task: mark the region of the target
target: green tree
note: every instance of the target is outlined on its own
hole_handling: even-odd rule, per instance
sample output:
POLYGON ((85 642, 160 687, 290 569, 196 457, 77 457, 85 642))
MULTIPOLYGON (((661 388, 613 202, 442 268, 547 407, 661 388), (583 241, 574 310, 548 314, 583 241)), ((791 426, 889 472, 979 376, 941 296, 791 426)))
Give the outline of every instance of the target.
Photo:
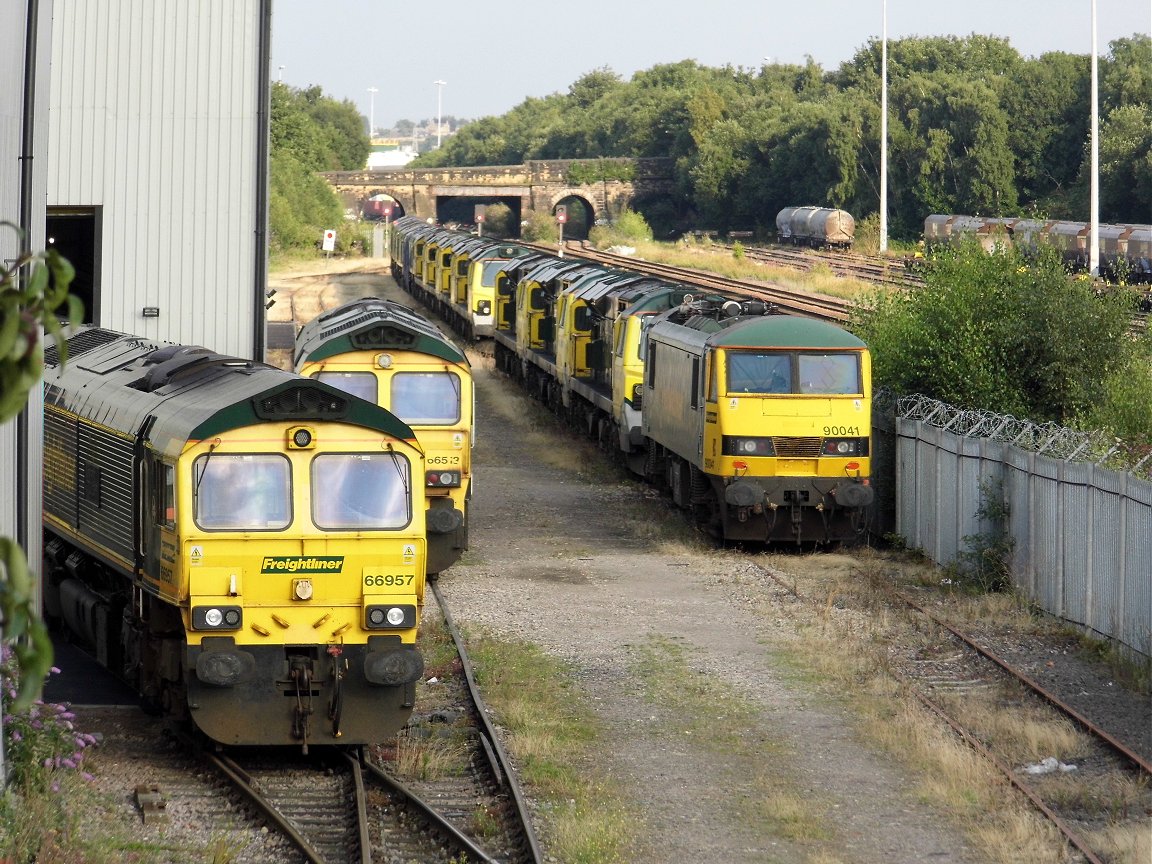
MULTIPOLYGON (((323 231, 343 223, 343 208, 335 192, 317 173, 322 171, 358 169, 365 165, 369 146, 361 118, 351 103, 328 99, 315 87, 300 91, 277 82, 272 87, 270 116, 269 247, 272 254, 281 254, 290 250, 315 248, 323 231)), ((338 243, 346 243, 345 232, 338 232, 338 243)))
MULTIPOLYGON (((29 390, 40 381, 44 356, 40 329, 59 338, 63 323, 78 324, 84 316, 80 301, 67 293, 74 274, 71 264, 53 249, 39 255, 24 253, 0 267, 0 423, 5 423, 25 407, 29 390), (65 312, 65 322, 56 317, 62 308, 65 312)), ((12 712, 25 709, 38 697, 52 664, 53 653, 50 639, 34 602, 34 591, 23 550, 10 538, 0 537, 0 618, 5 643, 11 644, 20 672, 20 687, 15 699, 8 707, 12 712)), ((58 339, 61 361, 66 360, 66 344, 58 339)), ((13 223, 1 222, 0 229, 20 231, 13 223)))
MULTIPOLYGON (((1100 125, 1099 173, 1100 217, 1103 222, 1136 222, 1147 223, 1152 216, 1152 104, 1130 104, 1113 110, 1100 125)), ((1080 187, 1086 191, 1090 181, 1088 173, 1090 159, 1085 157, 1080 187)))
POLYGON ((1014 155, 1016 179, 1020 201, 1030 209, 1057 218, 1072 218, 1076 212, 1071 194, 1080 169, 1084 144, 1088 135, 1090 100, 1090 62, 1086 56, 1061 53, 1049 53, 1023 63, 1017 76, 1003 87, 1003 103, 1006 114, 1011 118, 1008 141, 1014 155))
POLYGON ((1129 38, 1118 39, 1111 42, 1108 56, 1101 58, 1100 69, 1101 113, 1105 115, 1116 109, 1130 105, 1145 106, 1152 105, 1152 36, 1145 34, 1134 34, 1129 38))

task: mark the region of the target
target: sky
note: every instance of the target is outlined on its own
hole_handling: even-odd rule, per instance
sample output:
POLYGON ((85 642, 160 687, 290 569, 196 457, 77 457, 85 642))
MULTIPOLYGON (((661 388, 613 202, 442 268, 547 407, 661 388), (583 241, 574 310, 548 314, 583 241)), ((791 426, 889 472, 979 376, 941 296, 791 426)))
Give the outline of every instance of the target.
MULTIPOLYGON (((1023 56, 1034 57, 1050 51, 1090 54, 1093 0, 960 0, 954 3, 919 0, 716 0, 649 0, 587 0, 561 5, 540 0, 497 0, 488 4, 445 0, 426 5, 408 0, 272 0, 272 77, 298 89, 318 85, 327 97, 351 101, 379 128, 389 128, 397 119, 430 120, 438 115, 469 119, 503 114, 528 98, 567 92, 571 84, 588 72, 607 67, 625 80, 654 65, 692 59, 704 66, 758 68, 765 63, 805 63, 808 56, 826 70, 833 70, 883 31, 886 10, 888 38, 982 34, 1006 38, 1023 56)), ((1112 39, 1152 33, 1152 0, 1095 0, 1099 55, 1104 56, 1112 39)))

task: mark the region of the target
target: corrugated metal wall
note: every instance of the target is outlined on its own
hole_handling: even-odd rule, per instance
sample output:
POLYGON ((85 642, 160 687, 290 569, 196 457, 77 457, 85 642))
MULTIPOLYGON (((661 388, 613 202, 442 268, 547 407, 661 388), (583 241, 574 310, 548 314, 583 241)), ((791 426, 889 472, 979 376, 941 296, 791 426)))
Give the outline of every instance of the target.
POLYGON ((896 418, 896 529, 910 547, 919 549, 940 565, 953 564, 971 546, 965 539, 988 531, 978 518, 986 488, 1001 490, 1008 509, 1005 528, 1014 545, 1010 564, 1014 582, 1028 598, 1049 613, 1114 639, 1143 656, 1152 656, 1152 482, 1128 472, 1110 470, 1093 463, 1054 458, 996 440, 966 436, 913 419, 896 418))
POLYGON ((257 222, 258 148, 264 147, 258 132, 261 20, 258 0, 55 0, 53 24, 48 206, 100 207, 100 326, 149 337, 208 346, 221 352, 250 357, 254 350, 254 323, 263 287, 255 285, 260 227, 257 222), (160 317, 143 317, 143 307, 158 307, 160 317))

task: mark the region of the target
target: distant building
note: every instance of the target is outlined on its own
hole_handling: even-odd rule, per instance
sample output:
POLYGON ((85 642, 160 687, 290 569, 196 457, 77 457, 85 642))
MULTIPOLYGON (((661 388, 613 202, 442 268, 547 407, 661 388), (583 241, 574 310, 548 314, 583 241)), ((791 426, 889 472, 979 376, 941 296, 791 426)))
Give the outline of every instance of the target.
POLYGON ((378 137, 371 140, 371 149, 368 155, 366 167, 370 170, 375 168, 402 167, 406 165, 416 157, 416 149, 412 140, 408 138, 390 138, 378 137))

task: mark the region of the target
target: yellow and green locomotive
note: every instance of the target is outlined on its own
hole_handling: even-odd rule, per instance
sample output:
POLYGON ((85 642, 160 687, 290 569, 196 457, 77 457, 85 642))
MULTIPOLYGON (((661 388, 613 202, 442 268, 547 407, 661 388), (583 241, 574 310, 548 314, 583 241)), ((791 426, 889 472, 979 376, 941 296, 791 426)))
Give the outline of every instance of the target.
POLYGON ((188 715, 207 736, 223 744, 265 745, 354 744, 383 740, 405 725, 424 662, 415 645, 425 586, 425 517, 424 456, 410 427, 380 407, 308 378, 199 347, 171 345, 88 326, 70 335, 65 366, 52 345, 45 360, 44 454, 45 612, 91 649, 99 661, 138 689, 146 703, 173 714, 188 715))
POLYGON ((661 314, 646 332, 644 349, 643 432, 649 443, 648 473, 664 480, 677 504, 691 511, 718 536, 735 541, 855 542, 865 535, 873 497, 870 481, 871 431, 871 365, 866 344, 833 323, 777 314, 764 302, 688 298, 681 306, 661 314))
POLYGON ((368 297, 341 305, 320 315, 301 329, 296 342, 294 365, 297 372, 382 406, 411 426, 425 451, 426 467, 424 478, 427 499, 428 573, 434 576, 458 560, 468 544, 467 512, 472 480, 471 453, 474 442, 474 394, 470 366, 465 354, 432 323, 399 303, 368 297))

